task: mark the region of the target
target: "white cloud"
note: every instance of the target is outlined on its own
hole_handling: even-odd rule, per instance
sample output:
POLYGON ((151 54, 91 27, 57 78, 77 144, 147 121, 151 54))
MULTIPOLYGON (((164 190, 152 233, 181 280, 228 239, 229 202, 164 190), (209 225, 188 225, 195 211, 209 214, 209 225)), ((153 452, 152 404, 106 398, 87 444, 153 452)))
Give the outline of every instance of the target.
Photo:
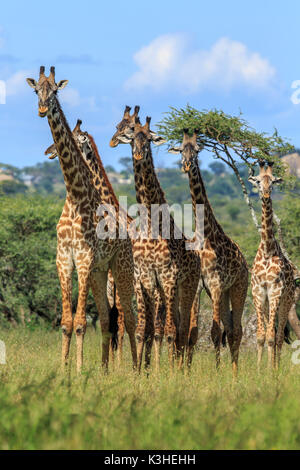
POLYGON ((87 97, 83 98, 80 96, 80 92, 76 89, 71 87, 67 87, 61 91, 60 96, 60 101, 68 106, 72 107, 76 107, 84 105, 88 107, 91 110, 97 110, 97 106, 96 104, 95 97, 87 97))
POLYGON ((187 35, 178 33, 159 36, 148 45, 140 49, 134 56, 134 60, 138 67, 138 71, 128 79, 124 86, 128 89, 142 89, 148 87, 158 91, 171 87, 181 91, 191 93, 210 88, 217 88, 228 91, 237 86, 243 86, 254 88, 265 88, 271 85, 276 72, 273 66, 257 52, 250 51, 245 44, 225 37, 220 39, 208 50, 192 48, 187 35))
POLYGON ((16 95, 22 93, 28 89, 28 85, 26 82, 26 78, 32 76, 32 71, 26 70, 20 70, 12 75, 5 81, 6 83, 6 92, 7 96, 11 96, 16 95))
POLYGON ((69 105, 71 107, 75 107, 80 105, 81 101, 80 94, 78 90, 70 87, 66 87, 60 94, 60 101, 65 104, 69 105))

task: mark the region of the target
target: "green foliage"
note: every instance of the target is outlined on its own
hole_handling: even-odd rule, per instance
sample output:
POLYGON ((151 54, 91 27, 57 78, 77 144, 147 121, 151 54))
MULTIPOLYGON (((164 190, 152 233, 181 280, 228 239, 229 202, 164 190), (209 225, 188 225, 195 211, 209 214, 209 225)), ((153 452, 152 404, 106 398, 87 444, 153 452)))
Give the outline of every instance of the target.
MULTIPOLYGON (((56 226, 62 211, 63 201, 53 197, 44 197, 36 195, 28 197, 1 197, 0 204, 0 322, 23 323, 32 329, 42 322, 47 324, 56 323, 61 315, 61 297, 60 286, 56 266, 56 226)), ((94 317, 97 313, 94 301, 90 292, 87 303, 87 313, 88 317, 94 317)), ((75 311, 78 291, 75 272, 74 274, 73 303, 73 311, 75 311)))
POLYGON ((27 187, 24 183, 14 180, 5 180, 1 182, 0 183, 0 196, 4 194, 5 195, 10 195, 23 194, 27 191, 27 187))
POLYGON ((164 114, 166 115, 157 126, 159 134, 167 140, 173 145, 181 143, 183 136, 183 129, 187 128, 191 131, 198 130, 198 143, 208 150, 212 151, 216 157, 222 160, 230 166, 238 161, 243 161, 247 166, 252 167, 256 164, 258 160, 263 160, 275 162, 274 172, 279 176, 284 177, 287 183, 291 184, 295 180, 286 174, 286 166, 279 156, 287 153, 293 149, 293 146, 280 136, 275 128, 273 135, 268 135, 263 132, 258 132, 249 126, 249 124, 242 117, 241 113, 237 116, 231 116, 218 109, 200 111, 187 104, 186 108, 180 108, 170 107, 170 111, 164 114))
POLYGON ((228 205, 227 209, 230 216, 234 221, 237 220, 238 216, 240 213, 241 209, 239 204, 232 204, 228 205))
POLYGON ((285 195, 278 205, 279 209, 278 214, 281 219, 281 221, 284 237, 284 241, 288 252, 295 264, 299 266, 300 264, 300 234, 299 230, 300 212, 300 203, 299 194, 290 193, 285 195))
POLYGON ((50 161, 48 160, 30 167, 24 167, 22 170, 23 175, 31 177, 32 189, 42 194, 56 193, 63 198, 65 195, 65 188, 63 176, 58 158, 50 161))
POLYGON ((60 306, 60 295, 55 263, 56 241, 56 225, 62 209, 62 204, 53 199, 16 197, 12 198, 1 198, 0 221, 0 320, 4 317, 11 321, 19 322, 32 321, 39 316, 49 321, 53 319, 54 313, 60 306))
POLYGON ((105 167, 105 171, 108 172, 114 172, 116 171, 114 167, 111 165, 106 165, 105 167))
POLYGON ((225 165, 221 162, 216 161, 209 164, 209 167, 211 170, 215 175, 219 176, 226 171, 226 169, 225 165))
POLYGON ((132 174, 133 173, 132 162, 132 158, 130 157, 121 157, 119 160, 119 164, 123 166, 124 168, 123 172, 128 175, 132 174))

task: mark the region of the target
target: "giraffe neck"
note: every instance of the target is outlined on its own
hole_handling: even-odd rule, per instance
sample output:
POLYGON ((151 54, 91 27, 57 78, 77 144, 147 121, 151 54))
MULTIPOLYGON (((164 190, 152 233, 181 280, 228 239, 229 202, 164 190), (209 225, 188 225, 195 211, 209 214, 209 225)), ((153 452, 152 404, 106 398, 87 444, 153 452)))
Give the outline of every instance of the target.
POLYGON ((271 197, 266 198, 262 196, 262 217, 261 240, 261 245, 265 254, 273 254, 275 249, 276 243, 275 236, 274 238, 273 217, 272 202, 271 197))
POLYGON ((119 203, 117 199, 113 189, 109 181, 101 160, 98 151, 97 147, 92 136, 88 134, 89 143, 85 145, 81 145, 80 142, 78 144, 85 161, 90 171, 92 176, 92 180, 95 187, 99 193, 100 197, 102 203, 113 205, 117 208, 119 207, 119 203))
MULTIPOLYGON (((161 187, 155 171, 150 142, 149 142, 144 149, 143 159, 137 161, 133 156, 133 163, 135 183, 136 195, 137 202, 146 207, 148 215, 148 234, 151 230, 151 209, 153 205, 160 205, 167 204, 164 192, 161 187)), ((170 225, 170 238, 174 239, 174 220, 171 213, 169 217, 170 225)), ((162 222, 163 218, 160 212, 159 217, 159 234, 162 234, 162 222)))
POLYGON ((90 183, 90 175, 89 170, 82 157, 59 103, 55 96, 49 109, 48 116, 48 121, 59 157, 59 159, 65 182, 68 197, 77 203, 88 197, 89 203, 92 199, 92 186, 90 183))
POLYGON ((208 199, 204 184, 197 161, 195 161, 192 165, 188 173, 189 179, 190 190, 192 199, 194 215, 196 216, 196 204, 204 205, 204 237, 207 239, 216 239, 216 235, 221 236, 225 233, 222 228, 217 221, 213 212, 213 210, 208 199))
MULTIPOLYGON (((89 143, 87 144, 79 145, 81 151, 87 165, 91 173, 94 187, 96 188, 99 194, 100 198, 102 204, 107 204, 114 207, 117 214, 121 210, 119 202, 116 196, 112 186, 108 178, 99 154, 98 149, 94 140, 92 136, 88 134, 89 143)), ((131 223, 133 219, 126 213, 125 216, 127 220, 127 223, 131 223)))
POLYGON ((166 203, 165 195, 161 187, 159 182, 155 171, 150 143, 144 148, 144 154, 142 160, 136 160, 133 156, 133 162, 135 182, 136 195, 138 202, 145 205, 149 211, 151 209, 151 204, 162 204, 166 203))

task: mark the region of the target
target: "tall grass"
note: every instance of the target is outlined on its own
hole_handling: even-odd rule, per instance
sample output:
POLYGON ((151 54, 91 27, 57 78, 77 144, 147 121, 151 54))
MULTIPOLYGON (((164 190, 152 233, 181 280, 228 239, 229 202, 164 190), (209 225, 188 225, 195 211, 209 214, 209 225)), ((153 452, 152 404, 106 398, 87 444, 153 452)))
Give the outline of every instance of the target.
POLYGON ((241 352, 239 377, 237 381, 232 380, 229 352, 223 351, 221 371, 217 374, 215 370, 213 351, 198 351, 195 355, 191 374, 185 375, 180 372, 169 374, 166 351, 163 352, 161 372, 157 375, 153 372, 139 376, 132 372, 129 349, 127 343, 123 368, 116 367, 105 376, 100 365, 100 333, 88 330, 85 340, 85 365, 81 377, 75 375, 75 337, 72 342, 71 365, 67 373, 62 374, 60 368, 60 351, 61 333, 38 330, 30 331, 25 328, 10 330, 0 330, 0 339, 5 340, 7 351, 7 365, 0 365, 0 449, 201 449, 300 449, 300 367, 292 364, 290 347, 284 346, 281 368, 277 374, 267 372, 264 368, 261 374, 257 375, 255 351, 245 349, 241 352))

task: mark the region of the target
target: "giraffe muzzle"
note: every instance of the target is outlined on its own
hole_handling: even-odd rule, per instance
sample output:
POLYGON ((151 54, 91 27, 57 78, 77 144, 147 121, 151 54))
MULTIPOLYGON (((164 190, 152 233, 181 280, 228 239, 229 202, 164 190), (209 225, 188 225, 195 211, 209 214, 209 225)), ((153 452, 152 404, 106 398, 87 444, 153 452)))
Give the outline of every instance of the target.
POLYGON ((141 160, 142 159, 142 155, 140 153, 136 153, 135 152, 134 157, 136 160, 141 160))
POLYGON ((39 107, 39 111, 38 113, 40 117, 45 117, 48 111, 48 107, 46 106, 41 106, 39 107))
POLYGON ((117 146, 117 140, 113 138, 110 140, 109 146, 113 148, 117 146))
POLYGON ((187 161, 183 162, 182 168, 182 172, 187 172, 189 171, 191 166, 191 162, 185 162, 187 161))

